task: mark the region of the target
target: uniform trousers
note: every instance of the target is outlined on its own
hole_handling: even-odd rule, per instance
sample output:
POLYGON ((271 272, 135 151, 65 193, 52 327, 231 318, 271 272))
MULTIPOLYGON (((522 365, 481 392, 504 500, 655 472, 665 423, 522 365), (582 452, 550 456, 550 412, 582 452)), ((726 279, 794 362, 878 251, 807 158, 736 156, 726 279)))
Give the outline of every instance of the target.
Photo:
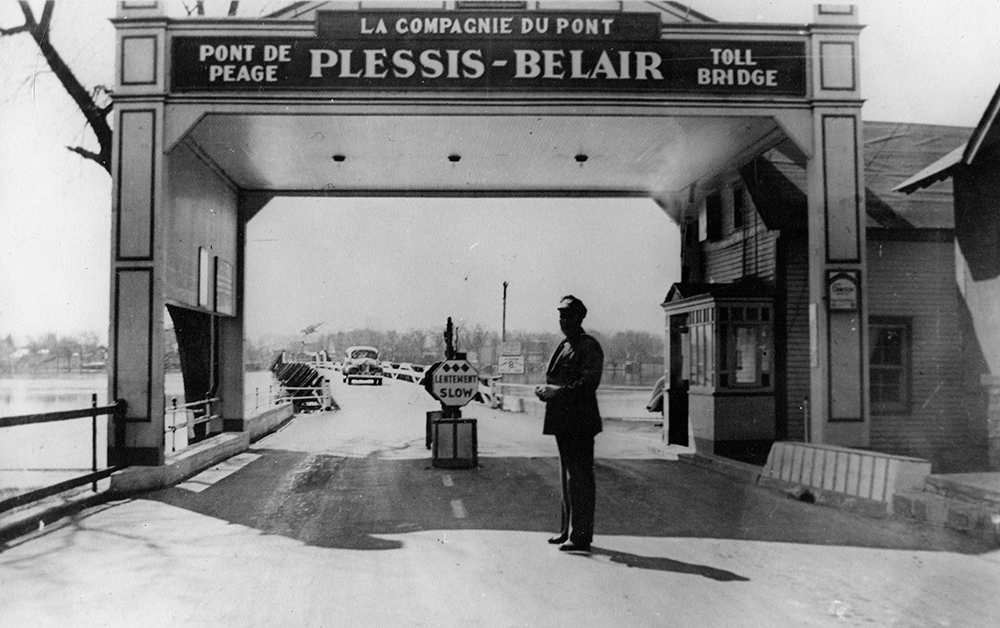
POLYGON ((594 437, 576 437, 556 436, 560 459, 562 500, 561 534, 568 536, 570 542, 579 545, 590 545, 593 537, 596 487, 594 472, 594 437))

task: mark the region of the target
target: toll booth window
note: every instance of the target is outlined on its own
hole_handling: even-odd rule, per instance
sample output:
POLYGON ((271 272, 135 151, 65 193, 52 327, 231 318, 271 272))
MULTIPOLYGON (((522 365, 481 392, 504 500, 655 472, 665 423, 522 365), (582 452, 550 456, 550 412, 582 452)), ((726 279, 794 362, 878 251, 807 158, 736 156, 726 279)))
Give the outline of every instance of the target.
POLYGON ((714 312, 712 307, 693 311, 689 316, 689 330, 687 335, 689 360, 687 369, 689 384, 693 386, 706 387, 714 385, 715 372, 714 331, 714 312))
POLYGON ((750 388, 771 388, 773 384, 773 368, 772 357, 773 331, 771 325, 771 312, 769 306, 755 307, 723 307, 719 309, 719 387, 743 389, 750 388))

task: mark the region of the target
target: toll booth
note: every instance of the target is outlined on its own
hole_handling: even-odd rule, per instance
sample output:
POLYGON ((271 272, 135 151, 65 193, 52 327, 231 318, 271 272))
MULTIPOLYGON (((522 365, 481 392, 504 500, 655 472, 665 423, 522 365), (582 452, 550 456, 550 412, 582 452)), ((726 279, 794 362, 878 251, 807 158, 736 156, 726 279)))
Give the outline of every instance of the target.
POLYGON ((688 444, 688 428, 698 452, 758 463, 765 459, 776 436, 775 424, 774 298, 768 286, 755 282, 738 282, 730 284, 675 283, 663 304, 667 325, 668 350, 667 431, 670 442, 688 444))

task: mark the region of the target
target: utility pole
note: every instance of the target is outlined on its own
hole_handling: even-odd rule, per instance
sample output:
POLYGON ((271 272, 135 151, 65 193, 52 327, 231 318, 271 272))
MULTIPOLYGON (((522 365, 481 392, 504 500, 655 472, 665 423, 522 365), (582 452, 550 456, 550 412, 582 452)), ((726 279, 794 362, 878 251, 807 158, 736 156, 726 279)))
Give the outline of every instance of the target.
POLYGON ((507 281, 504 281, 502 285, 503 285, 503 306, 502 329, 502 342, 505 342, 506 338, 506 314, 507 292, 507 288, 509 284, 507 281))

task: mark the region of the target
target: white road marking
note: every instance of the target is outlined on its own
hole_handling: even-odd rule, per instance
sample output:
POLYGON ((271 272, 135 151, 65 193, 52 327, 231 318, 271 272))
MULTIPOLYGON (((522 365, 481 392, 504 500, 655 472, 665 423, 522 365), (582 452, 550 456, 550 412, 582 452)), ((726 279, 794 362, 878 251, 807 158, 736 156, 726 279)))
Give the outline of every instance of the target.
POLYGON ((452 477, 446 474, 442 476, 442 481, 445 487, 452 487, 454 484, 452 477))
POLYGON ((467 514, 466 510, 461 500, 452 500, 451 505, 454 517, 458 519, 462 519, 466 518, 467 514))
POLYGON ((199 493, 210 487, 215 483, 232 474, 261 457, 261 454, 241 453, 201 473, 176 486, 187 491, 199 493))

